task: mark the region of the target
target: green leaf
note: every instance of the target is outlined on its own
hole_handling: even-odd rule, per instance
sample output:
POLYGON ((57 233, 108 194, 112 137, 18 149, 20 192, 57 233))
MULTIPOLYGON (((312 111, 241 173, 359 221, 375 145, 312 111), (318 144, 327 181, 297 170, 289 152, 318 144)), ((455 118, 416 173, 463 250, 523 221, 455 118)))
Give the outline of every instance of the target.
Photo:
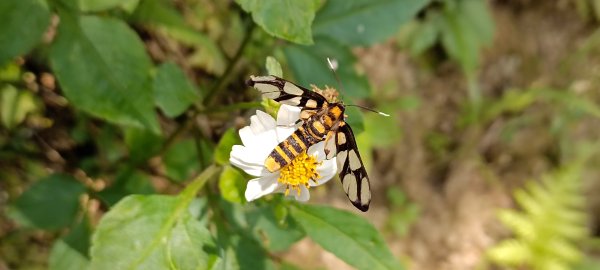
POLYGON ((216 163, 220 165, 225 165, 229 164, 230 153, 234 144, 241 144, 241 140, 237 134, 237 131, 233 128, 229 128, 223 135, 217 145, 214 154, 214 158, 216 163))
POLYGON ((9 84, 0 89, 0 115, 2 123, 6 128, 11 129, 23 122, 28 114, 33 113, 40 110, 42 105, 35 95, 28 91, 19 90, 9 84))
POLYGON ((466 74, 471 76, 476 69, 479 63, 479 55, 481 47, 492 41, 494 26, 486 1, 457 1, 455 4, 446 6, 442 16, 435 19, 438 29, 440 29, 442 44, 447 53, 454 59, 459 62, 466 74))
POLYGON ((259 25, 268 33, 274 36, 290 41, 301 44, 313 44, 311 25, 315 16, 315 12, 318 5, 318 1, 314 0, 297 1, 293 0, 282 0, 278 1, 260 0, 235 0, 245 11, 250 12, 255 23, 259 25))
POLYGON ((83 270, 89 268, 89 261, 87 257, 76 250, 70 246, 63 240, 59 238, 54 244, 51 249, 50 253, 49 262, 49 270, 83 270))
POLYGON ((328 207, 305 205, 298 204, 291 208, 291 213, 294 218, 304 229, 309 237, 324 248, 349 264, 359 269, 404 269, 395 258, 394 258, 383 239, 376 229, 366 220, 348 212, 328 207))
POLYGON ((222 172, 219 181, 219 189, 222 197, 230 202, 235 203, 241 204, 245 202, 245 198, 244 195, 247 181, 242 173, 241 173, 236 169, 230 166, 226 166, 222 172))
POLYGON ((135 170, 127 165, 122 168, 120 168, 111 186, 101 191, 97 194, 100 199, 109 206, 112 206, 125 197, 132 194, 150 194, 155 193, 154 187, 152 186, 150 177, 143 173, 135 170))
POLYGON ((198 91, 193 84, 176 64, 170 62, 161 65, 158 70, 154 83, 154 95, 156 104, 165 114, 167 116, 171 118, 178 116, 187 110, 188 107, 199 100, 200 96, 198 91))
POLYGON ((79 0, 79 6, 82 11, 90 12, 107 10, 112 8, 121 7, 125 10, 129 12, 133 11, 138 4, 140 0, 79 0))
POLYGON ((148 129, 157 134, 161 132, 154 111, 153 92, 149 84, 151 63, 145 52, 145 48, 136 33, 120 20, 90 16, 74 18, 67 14, 61 16, 61 23, 58 29, 58 35, 51 49, 50 56, 51 63, 64 93, 74 106, 90 114, 104 119, 111 122, 128 126, 148 129))
POLYGON ((292 45, 284 47, 284 52, 291 68, 298 83, 309 88, 309 84, 314 84, 322 88, 326 85, 333 86, 338 86, 335 78, 327 63, 327 57, 331 58, 335 60, 339 63, 339 67, 336 71, 345 89, 338 89, 342 97, 351 98, 358 98, 367 97, 371 91, 367 80, 364 75, 359 75, 354 68, 356 60, 349 47, 341 45, 330 39, 318 39, 313 46, 292 45))
POLYGON ((263 245, 269 250, 276 252, 284 251, 301 239, 306 235, 297 222, 288 215, 287 215, 282 219, 277 218, 275 212, 277 208, 271 206, 254 209, 246 214, 246 219, 247 219, 255 238, 262 240, 263 245))
POLYGON ((163 160, 166 167, 166 174, 172 179, 176 181, 184 181, 189 179, 194 174, 198 172, 201 168, 199 168, 199 157, 195 142, 189 139, 175 143, 165 154, 163 160))
POLYGON ((271 56, 267 56, 266 60, 266 64, 265 64, 267 71, 269 75, 275 75, 273 76, 283 77, 283 72, 280 64, 275 58, 271 56))
POLYGON ((90 263, 88 258, 91 234, 91 229, 89 225, 89 221, 87 219, 83 219, 83 221, 74 226, 67 236, 61 239, 58 239, 54 244, 50 252, 49 262, 49 270, 61 270, 63 269, 70 270, 88 269, 90 263))
POLYGON ((8 61, 15 57, 28 52, 39 42, 43 34, 48 27, 50 20, 50 13, 45 1, 39 0, 20 0, 18 1, 0 1, 0 14, 2 14, 2 23, 0 23, 0 44, 2 44, 0 51, 0 67, 8 61))
POLYGON ((314 31, 315 37, 329 37, 347 45, 371 45, 375 43, 383 41, 397 32, 401 25, 411 20, 430 0, 405 0, 401 1, 393 0, 356 0, 352 1, 342 0, 328 0, 321 10, 317 14, 314 24, 314 31))
POLYGON ((144 196, 140 195, 133 195, 126 198, 113 207, 102 219, 92 239, 91 260, 91 269, 208 269, 220 259, 213 252, 216 248, 209 231, 192 217, 188 209, 191 200, 188 195, 176 197, 157 195, 144 196))
POLYGON ((9 210, 10 216, 18 222, 26 226, 31 226, 36 228, 50 230, 62 228, 72 224, 79 208, 79 196, 85 192, 85 187, 70 175, 54 174, 40 180, 36 182, 18 198, 9 210))
POLYGON ((136 164, 146 162, 150 158, 157 154, 160 150, 165 140, 160 136, 150 132, 148 130, 136 128, 126 128, 125 131, 125 137, 124 141, 128 148, 129 152, 129 159, 132 163, 136 164))
POLYGON ((161 0, 146 0, 141 2, 132 17, 135 22, 149 25, 158 32, 176 40, 188 46, 192 46, 195 50, 188 59, 189 64, 193 67, 200 67, 213 74, 220 75, 224 72, 226 63, 225 57, 216 42, 206 35, 187 25, 184 19, 178 10, 172 6, 171 1, 161 0))

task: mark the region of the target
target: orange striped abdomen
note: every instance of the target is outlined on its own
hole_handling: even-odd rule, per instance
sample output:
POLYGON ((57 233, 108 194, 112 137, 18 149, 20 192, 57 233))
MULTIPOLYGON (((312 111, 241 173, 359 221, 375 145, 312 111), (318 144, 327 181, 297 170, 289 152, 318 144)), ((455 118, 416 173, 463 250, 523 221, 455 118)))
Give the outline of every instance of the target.
POLYGON ((278 144, 265 160, 265 167, 271 172, 275 172, 291 163, 300 153, 306 152, 309 147, 322 140, 323 140, 323 136, 314 138, 316 137, 311 134, 313 130, 308 131, 312 126, 313 121, 307 121, 301 126, 291 135, 282 142, 278 144))

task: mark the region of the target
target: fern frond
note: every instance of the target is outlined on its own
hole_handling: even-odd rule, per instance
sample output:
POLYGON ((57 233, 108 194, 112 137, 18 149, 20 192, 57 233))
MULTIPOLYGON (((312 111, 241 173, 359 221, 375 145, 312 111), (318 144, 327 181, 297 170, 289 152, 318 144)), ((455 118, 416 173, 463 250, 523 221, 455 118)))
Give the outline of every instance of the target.
POLYGON ((550 269, 565 270, 582 258, 582 252, 576 243, 587 235, 586 220, 586 213, 584 209, 585 200, 582 190, 581 174, 582 168, 582 163, 576 163, 565 167, 543 177, 540 182, 529 181, 524 188, 514 192, 515 200, 522 210, 520 211, 509 209, 501 210, 498 215, 501 222, 514 233, 514 238, 505 240, 488 250, 487 254, 490 259, 499 265, 508 266, 527 266, 532 269, 546 270, 550 269))

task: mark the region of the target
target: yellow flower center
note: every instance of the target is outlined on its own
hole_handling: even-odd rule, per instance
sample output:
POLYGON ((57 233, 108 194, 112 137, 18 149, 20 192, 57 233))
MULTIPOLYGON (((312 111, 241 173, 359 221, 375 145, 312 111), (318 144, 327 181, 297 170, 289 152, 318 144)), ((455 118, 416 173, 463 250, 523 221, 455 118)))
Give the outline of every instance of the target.
POLYGON ((296 190, 299 196, 301 191, 300 185, 304 185, 307 189, 310 188, 309 181, 313 180, 312 181, 316 184, 318 184, 317 179, 322 178, 316 170, 316 168, 323 162, 317 162, 315 156, 310 156, 303 152, 296 157, 289 165, 285 167, 280 170, 280 176, 277 181, 286 185, 285 196, 289 195, 290 189, 296 190))

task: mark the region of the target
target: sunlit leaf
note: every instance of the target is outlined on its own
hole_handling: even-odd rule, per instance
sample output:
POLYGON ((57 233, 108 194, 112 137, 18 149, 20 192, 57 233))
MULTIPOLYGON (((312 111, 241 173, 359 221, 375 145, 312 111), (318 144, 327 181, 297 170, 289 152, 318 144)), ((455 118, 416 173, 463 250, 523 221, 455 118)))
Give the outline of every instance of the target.
POLYGON ((91 260, 91 269, 208 269, 220 259, 214 254, 216 247, 209 231, 190 215, 188 209, 190 201, 186 196, 173 197, 160 195, 132 195, 119 202, 102 219, 92 239, 91 260))
POLYGON ((328 0, 323 7, 317 14, 314 24, 314 32, 315 36, 332 38, 346 45, 369 45, 383 41, 397 32, 401 25, 412 19, 430 0, 405 0, 401 1, 393 0, 356 0, 352 1, 342 0, 328 0))
POLYGON ((241 141, 238 135, 236 129, 230 128, 223 134, 216 147, 214 154, 214 159, 217 164, 224 165, 229 164, 230 153, 234 144, 241 144, 241 141))
POLYGON ((313 44, 311 28, 318 2, 315 0, 306 0, 302 1, 290 0, 271 1, 267 0, 235 0, 245 11, 250 12, 255 23, 259 25, 268 33, 274 36, 288 40, 300 44, 313 44))
POLYGON ((291 213, 295 220, 303 227, 307 234, 311 239, 349 264, 359 269, 403 269, 399 262, 394 258, 380 234, 368 221, 353 214, 348 212, 328 207, 305 205, 298 204, 291 208, 291 213))
POLYGON ((143 45, 136 33, 120 20, 90 16, 85 16, 78 19, 66 15, 61 17, 61 23, 58 29, 58 35, 52 47, 50 54, 51 63, 63 92, 75 107, 97 117, 122 125, 149 129, 155 133, 161 133, 154 111, 153 93, 149 74, 151 63, 146 53, 143 45))
POLYGON ((268 74, 280 77, 283 77, 283 72, 280 64, 274 57, 270 56, 269 55, 266 59, 266 64, 265 64, 267 71, 268 74))
POLYGON ((238 170, 230 166, 226 166, 222 172, 219 181, 219 188, 221 195, 225 199, 231 202, 236 203, 244 203, 245 199, 244 194, 247 180, 244 177, 238 170))
POLYGON ((11 85, 6 85, 2 88, 0 88, 0 115, 2 123, 6 128, 11 129, 23 122, 28 114, 33 113, 40 110, 42 105, 35 95, 28 91, 20 90, 11 85))
POLYGON ((0 44, 2 44, 0 48, 0 67, 8 61, 15 57, 28 52, 39 42, 48 26, 50 22, 50 12, 45 1, 39 0, 10 0, 6 1, 0 1, 0 14, 2 14, 2 23, 0 23, 0 44))
POLYGON ((48 270, 83 270, 88 269, 90 263, 87 257, 69 246, 64 240, 60 239, 55 241, 50 251, 49 263, 48 270))

